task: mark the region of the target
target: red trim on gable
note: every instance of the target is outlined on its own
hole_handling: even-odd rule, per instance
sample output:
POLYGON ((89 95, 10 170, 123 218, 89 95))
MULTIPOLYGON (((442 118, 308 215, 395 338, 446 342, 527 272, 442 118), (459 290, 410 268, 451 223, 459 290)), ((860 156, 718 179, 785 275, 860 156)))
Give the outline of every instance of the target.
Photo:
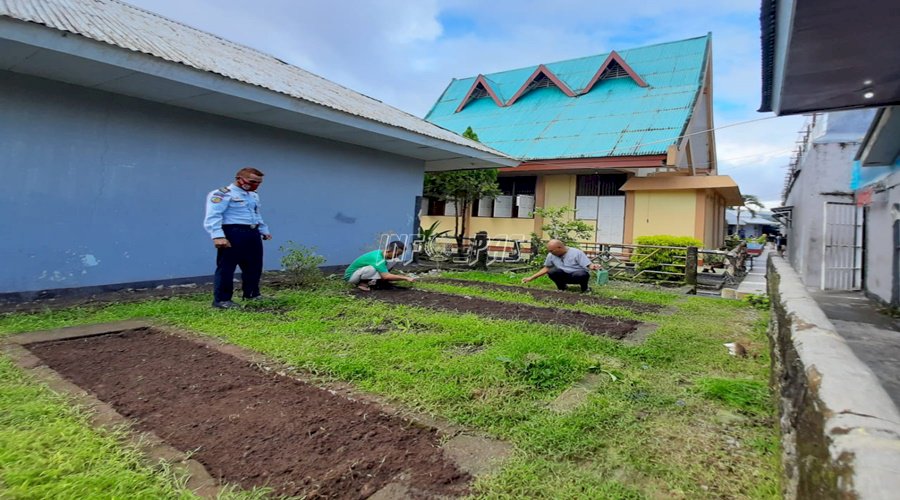
POLYGON ((515 167, 504 167, 497 169, 501 173, 551 172, 565 170, 586 170, 616 168, 654 168, 661 167, 665 161, 667 155, 644 155, 640 156, 616 157, 537 160, 526 161, 515 167))
POLYGON ((460 112, 469 101, 472 94, 480 83, 498 107, 504 107, 503 103, 488 83, 484 75, 479 74, 475 81, 458 107, 455 112, 460 112))
POLYGON ((525 82, 517 92, 506 104, 506 106, 510 106, 516 102, 525 92, 528 87, 541 73, 549 79, 561 90, 569 97, 574 97, 577 95, 550 70, 545 65, 541 64, 525 82))
POLYGON ((647 87, 648 85, 624 60, 616 51, 611 51, 609 55, 590 81, 586 87, 579 92, 579 96, 588 93, 599 80, 603 73, 613 61, 619 64, 640 87, 647 87))

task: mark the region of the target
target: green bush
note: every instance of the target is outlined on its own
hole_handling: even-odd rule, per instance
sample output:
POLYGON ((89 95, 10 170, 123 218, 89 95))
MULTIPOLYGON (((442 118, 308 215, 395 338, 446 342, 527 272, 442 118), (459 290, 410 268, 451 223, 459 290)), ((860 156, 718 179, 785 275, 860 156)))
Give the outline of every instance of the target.
POLYGON ((649 278, 662 281, 679 281, 683 278, 684 268, 683 264, 687 254, 686 247, 692 247, 702 248, 703 243, 695 238, 664 235, 656 235, 652 236, 644 236, 636 238, 636 245, 644 245, 674 247, 680 248, 663 249, 638 247, 631 259, 638 263, 636 267, 637 271, 657 271, 680 274, 679 276, 649 272, 643 274, 649 278))
POLYGON ((741 238, 737 234, 733 234, 726 237, 725 242, 725 246, 727 250, 731 250, 739 246, 742 242, 741 238))
POLYGON ((283 254, 281 261, 282 266, 291 285, 302 287, 308 287, 316 285, 323 281, 324 277, 319 267, 327 261, 323 256, 315 254, 315 248, 297 244, 292 241, 287 241, 285 245, 281 246, 279 249, 283 254))

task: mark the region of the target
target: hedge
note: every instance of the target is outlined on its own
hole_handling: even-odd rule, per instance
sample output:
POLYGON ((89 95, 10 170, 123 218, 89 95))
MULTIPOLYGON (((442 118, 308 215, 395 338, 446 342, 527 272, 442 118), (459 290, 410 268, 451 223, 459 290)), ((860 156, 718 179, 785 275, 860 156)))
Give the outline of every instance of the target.
MULTIPOLYGON (((633 260, 640 261, 636 268, 637 272, 648 270, 669 272, 683 274, 685 267, 669 265, 675 263, 682 264, 687 254, 686 247, 692 247, 702 248, 703 242, 694 238, 666 235, 641 236, 635 239, 637 245, 646 245, 684 248, 686 250, 676 249, 661 249, 640 247, 636 249, 633 260), (651 255, 642 261, 644 255, 651 255)), ((667 275, 654 273, 645 273, 648 277, 658 280, 681 280, 678 276, 667 275)))

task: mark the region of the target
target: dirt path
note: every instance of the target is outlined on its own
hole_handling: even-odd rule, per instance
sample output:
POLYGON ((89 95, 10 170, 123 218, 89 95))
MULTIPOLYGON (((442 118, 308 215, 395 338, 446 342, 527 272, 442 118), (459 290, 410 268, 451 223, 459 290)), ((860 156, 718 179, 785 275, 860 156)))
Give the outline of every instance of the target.
POLYGON ((544 324, 572 326, 590 334, 607 336, 616 339, 623 339, 635 332, 642 323, 634 320, 626 320, 610 317, 594 315, 582 312, 549 308, 456 295, 425 291, 401 287, 365 292, 357 292, 358 296, 370 298, 386 302, 415 306, 444 311, 450 311, 477 314, 481 316, 506 320, 521 320, 544 324))
POLYGON ((381 495, 404 490, 416 498, 465 495, 471 478, 442 453, 436 430, 384 413, 375 405, 353 400, 290 378, 266 373, 244 361, 183 338, 147 330, 131 330, 115 334, 29 345, 28 349, 61 374, 115 408, 121 414, 136 421, 139 429, 153 432, 175 448, 192 453, 213 476, 244 487, 271 486, 278 495, 294 495, 309 498, 366 498, 382 489, 381 495))
POLYGON ((435 279, 427 279, 427 282, 432 282, 453 285, 476 287, 481 289, 517 293, 528 295, 537 300, 561 302, 568 304, 587 304, 611 307, 621 307, 637 313, 649 313, 661 311, 662 305, 650 304, 624 299, 606 298, 588 294, 582 294, 570 292, 559 292, 551 290, 528 288, 517 286, 496 284, 466 280, 445 278, 437 278, 435 279))

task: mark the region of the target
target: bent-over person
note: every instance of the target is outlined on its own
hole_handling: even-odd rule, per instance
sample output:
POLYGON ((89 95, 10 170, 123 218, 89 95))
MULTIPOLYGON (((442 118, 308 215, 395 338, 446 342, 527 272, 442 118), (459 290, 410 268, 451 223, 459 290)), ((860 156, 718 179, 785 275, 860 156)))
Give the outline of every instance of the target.
POLYGON ((369 291, 371 286, 376 286, 380 280, 389 281, 414 281, 414 278, 390 273, 387 264, 387 260, 393 259, 403 254, 406 245, 399 241, 392 241, 386 245, 385 250, 377 250, 363 254, 350 264, 344 274, 344 279, 349 283, 364 291, 369 291))
POLYGON ((589 291, 590 270, 596 270, 602 267, 597 264, 592 264, 589 259, 581 249, 567 247, 561 240, 553 239, 547 243, 548 254, 541 270, 529 277, 522 279, 522 283, 527 283, 546 275, 554 282, 559 290, 566 290, 568 284, 576 284, 580 286, 582 293, 589 291))

